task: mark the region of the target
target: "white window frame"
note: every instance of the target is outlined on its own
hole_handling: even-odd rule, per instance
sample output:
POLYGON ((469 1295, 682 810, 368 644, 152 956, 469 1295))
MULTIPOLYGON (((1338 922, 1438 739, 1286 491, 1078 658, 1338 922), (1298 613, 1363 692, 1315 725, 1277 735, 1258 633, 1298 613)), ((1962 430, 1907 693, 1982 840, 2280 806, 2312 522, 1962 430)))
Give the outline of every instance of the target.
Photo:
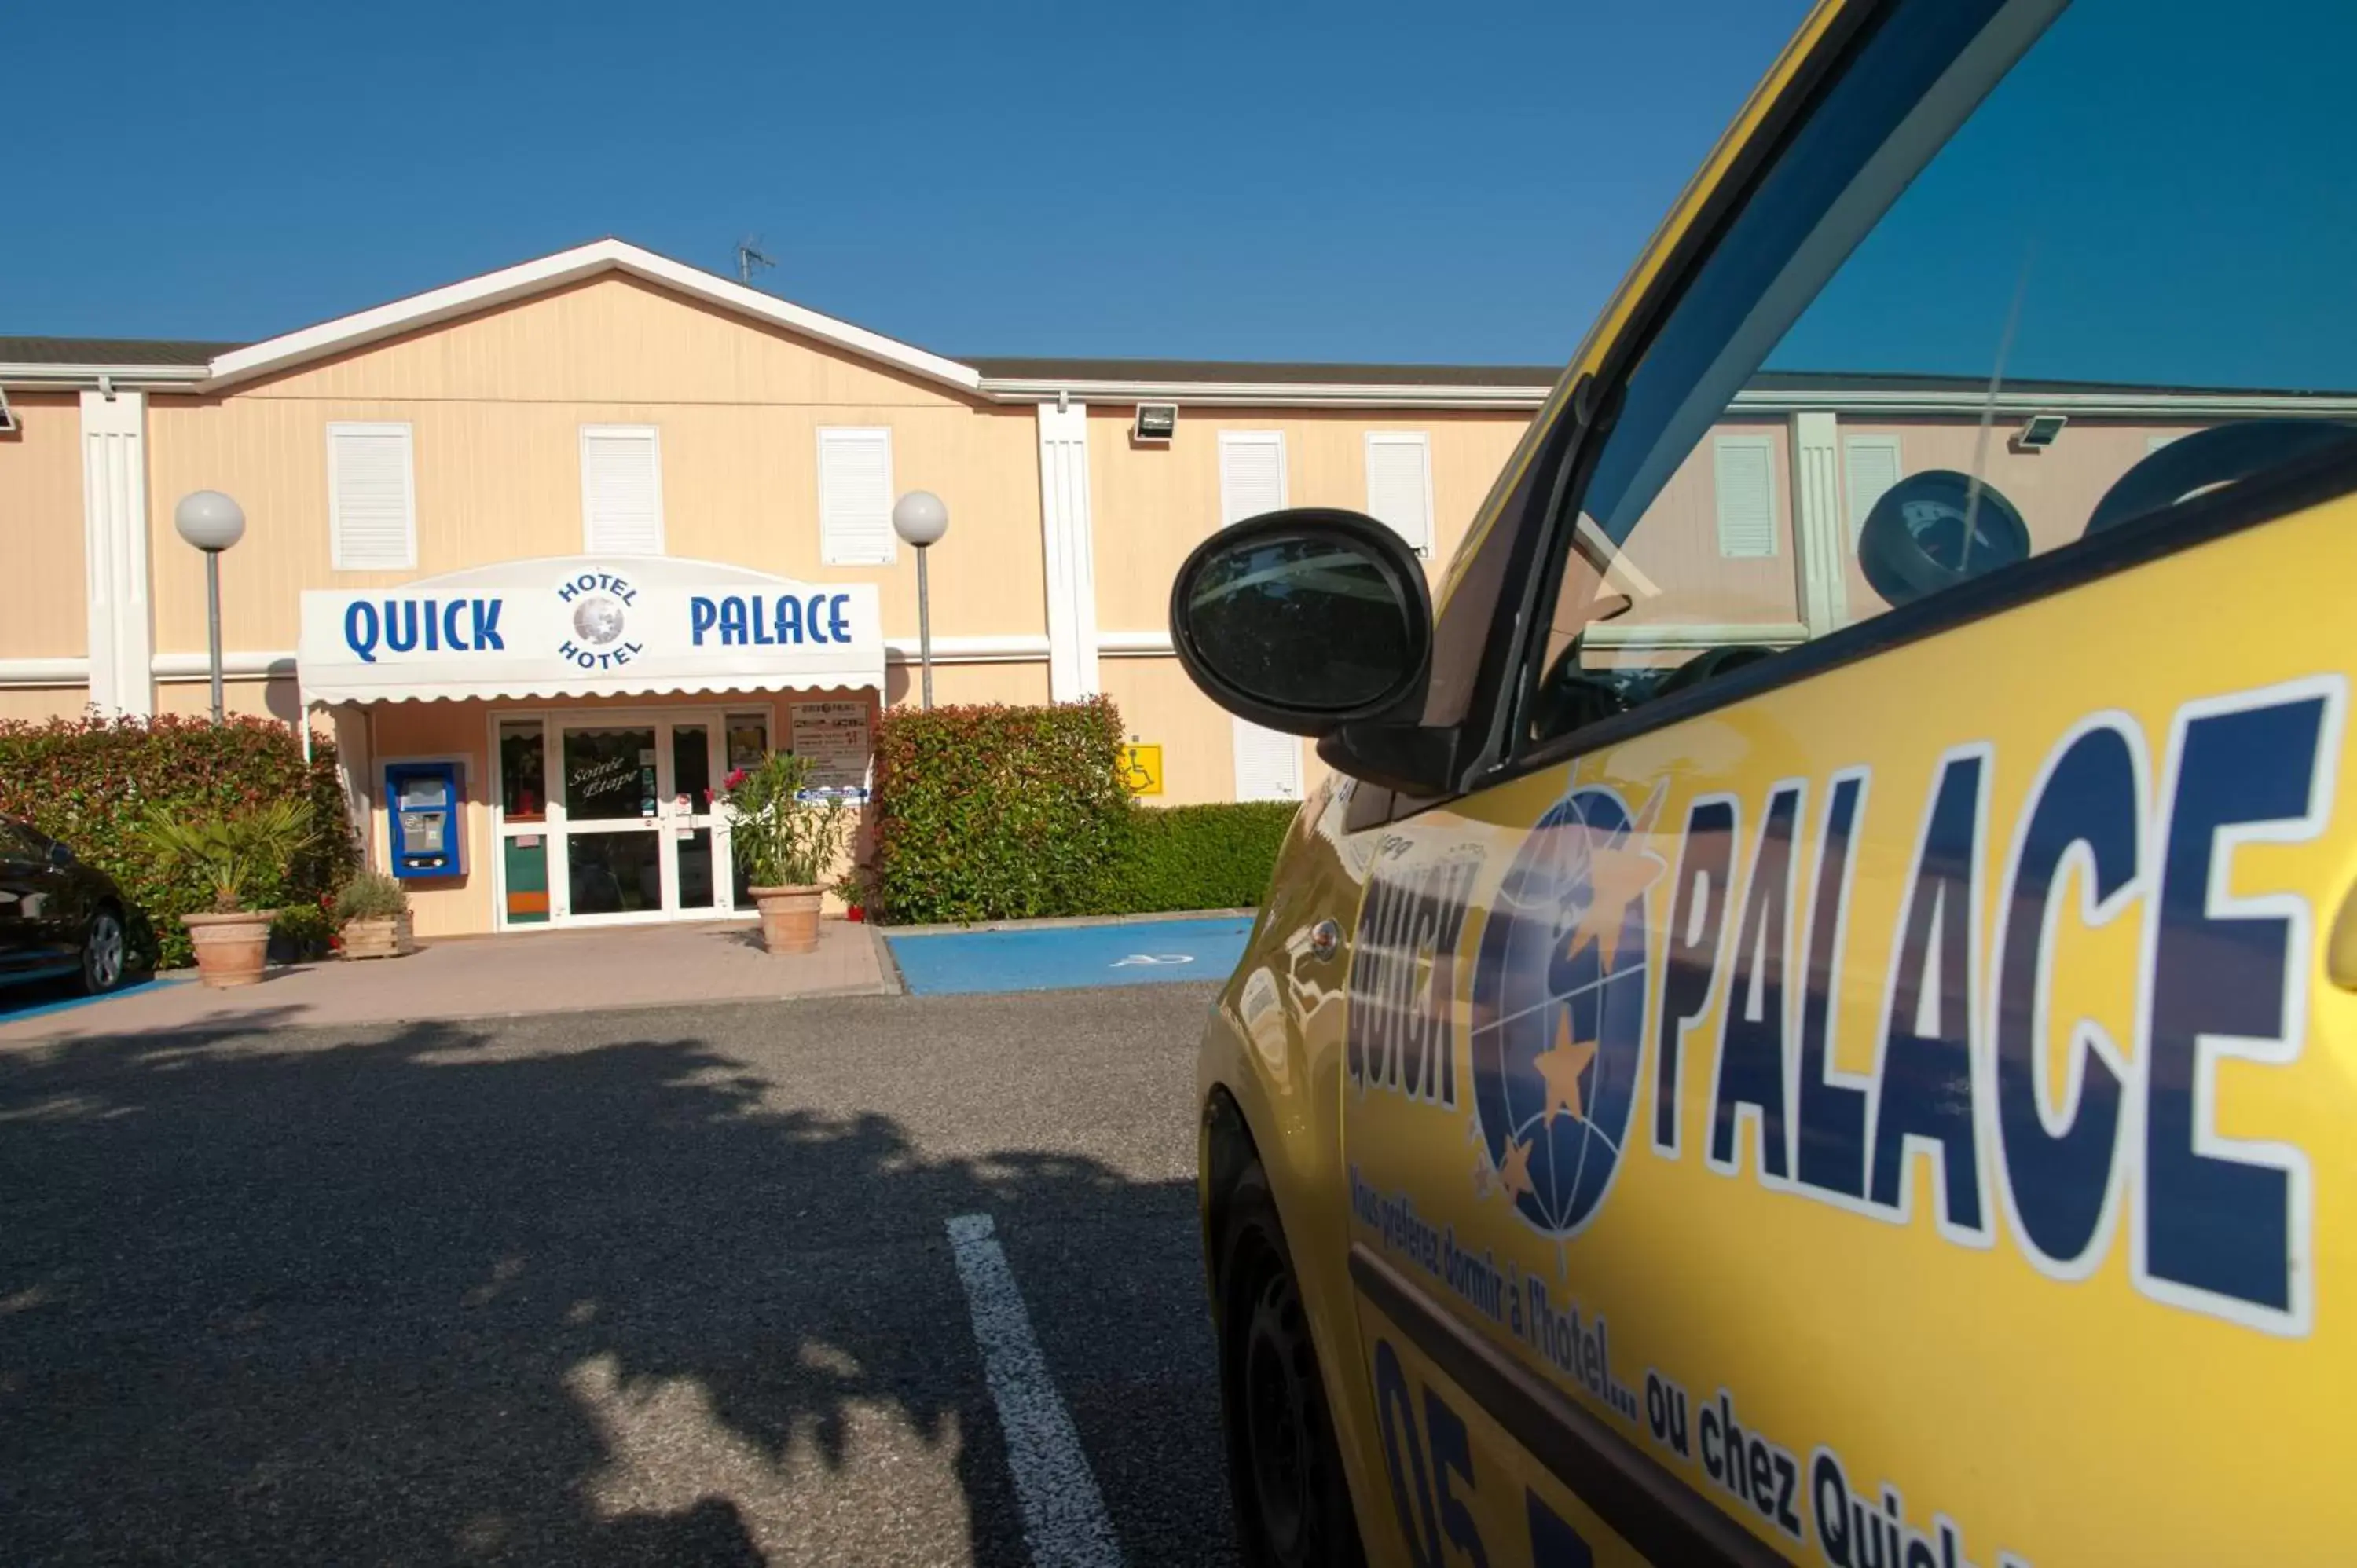
POLYGON ((1289 478, 1284 433, 1279 430, 1254 430, 1251 431, 1221 431, 1218 439, 1221 526, 1225 527, 1248 516, 1262 515, 1258 510, 1239 515, 1230 489, 1227 453, 1234 446, 1263 446, 1273 447, 1276 456, 1277 499, 1275 510, 1282 510, 1289 504, 1289 478))
POLYGON ((330 421, 326 424, 327 472, 331 569, 338 571, 397 571, 416 569, 417 553, 414 426, 408 422, 330 421), (404 548, 403 559, 397 563, 348 564, 345 558, 339 436, 344 435, 400 436, 404 446, 404 548))
POLYGON ((1847 535, 1852 551, 1856 549, 1861 536, 1867 510, 1857 506, 1855 454, 1862 450, 1888 450, 1890 455, 1894 487, 1906 478, 1903 444, 1900 435, 1845 435, 1843 442, 1843 480, 1844 506, 1847 515, 1847 535))
POLYGON ((1713 489, 1715 539, 1721 560, 1775 559, 1781 556, 1774 460, 1775 440, 1767 435, 1728 435, 1713 438, 1713 489), (1720 454, 1735 449, 1752 449, 1760 452, 1765 464, 1766 528, 1766 548, 1763 553, 1730 552, 1727 547, 1726 488, 1720 477, 1720 454))
POLYGON ((1375 511, 1372 486, 1375 449, 1379 446, 1411 446, 1422 451, 1422 539, 1407 539, 1418 557, 1429 558, 1434 549, 1435 510, 1433 472, 1430 442, 1427 431, 1369 431, 1364 434, 1363 451, 1368 515, 1380 517, 1375 511))
POLYGON ((1238 716, 1232 716, 1232 778, 1231 797, 1237 800, 1300 800, 1304 795, 1304 772, 1301 758, 1302 738, 1262 726, 1238 716), (1251 790, 1246 788, 1246 751, 1254 746, 1265 745, 1274 750, 1291 744, 1290 768, 1275 790, 1251 790))
POLYGON ((636 553, 616 551, 592 542, 588 463, 589 445, 594 438, 646 438, 649 443, 653 470, 654 542, 651 553, 667 553, 667 518, 663 484, 663 467, 660 426, 647 424, 585 424, 578 428, 579 477, 581 494, 582 543, 585 554, 636 553))
POLYGON ((832 566, 890 566, 898 563, 898 535, 890 526, 889 512, 897 498, 895 456, 891 426, 821 426, 815 432, 814 483, 821 563, 832 566), (827 450, 831 440, 872 438, 880 439, 884 455, 886 524, 883 533, 883 554, 875 557, 838 553, 827 528, 827 450))

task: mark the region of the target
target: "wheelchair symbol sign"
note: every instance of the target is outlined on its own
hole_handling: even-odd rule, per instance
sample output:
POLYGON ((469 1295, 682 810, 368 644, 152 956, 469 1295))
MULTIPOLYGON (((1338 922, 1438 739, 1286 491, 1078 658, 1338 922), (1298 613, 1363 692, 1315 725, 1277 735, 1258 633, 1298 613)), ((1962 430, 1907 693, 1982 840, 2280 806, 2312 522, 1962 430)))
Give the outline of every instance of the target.
POLYGON ((1129 792, 1135 796, 1160 795, 1163 791, 1162 746, 1158 744, 1129 744, 1122 746, 1118 771, 1121 782, 1129 792))

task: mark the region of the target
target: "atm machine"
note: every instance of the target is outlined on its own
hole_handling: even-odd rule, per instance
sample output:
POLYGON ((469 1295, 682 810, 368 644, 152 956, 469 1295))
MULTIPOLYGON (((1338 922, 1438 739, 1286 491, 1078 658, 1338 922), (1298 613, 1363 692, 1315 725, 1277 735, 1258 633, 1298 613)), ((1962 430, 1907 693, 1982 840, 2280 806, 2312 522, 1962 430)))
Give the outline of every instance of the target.
POLYGON ((391 871, 398 878, 439 878, 463 875, 463 765, 455 761, 388 761, 384 766, 385 799, 389 805, 391 871))

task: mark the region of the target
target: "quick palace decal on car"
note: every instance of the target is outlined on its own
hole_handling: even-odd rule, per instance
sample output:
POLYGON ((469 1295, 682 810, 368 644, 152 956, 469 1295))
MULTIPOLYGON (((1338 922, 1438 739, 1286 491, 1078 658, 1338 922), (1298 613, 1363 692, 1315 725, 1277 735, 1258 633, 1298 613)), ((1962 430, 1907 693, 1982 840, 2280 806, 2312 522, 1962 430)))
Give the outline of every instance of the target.
POLYGON ((1576 787, 1542 815, 1486 900, 1476 898, 1477 850, 1420 859, 1379 850, 1361 910, 1347 1056, 1353 1088, 1470 1116, 1475 1189, 1558 1243, 1591 1223, 1635 1152, 1674 1161, 1696 1153, 1712 1173, 1893 1224, 1927 1207, 1943 1240, 1992 1248, 1999 1230, 2049 1278, 2083 1279, 2126 1230, 2134 1283, 2148 1299, 2280 1336, 2304 1336, 2312 1326, 2312 1196, 2306 1150, 2220 1134, 2218 1058, 2287 1064, 2303 1044, 2312 912, 2298 895, 2229 896, 2225 864, 2239 844, 2302 842, 2322 830, 2346 702, 2337 675, 2187 704, 2174 715, 2156 789, 2144 730, 2126 714, 2092 714, 2053 743, 2007 832, 1988 820, 1993 745, 1958 745, 1941 757, 1923 800, 1881 800, 1870 767, 1774 781, 1759 800, 1704 792, 1654 831, 1662 792, 1633 805, 1610 788, 1576 787), (1845 972, 1857 851, 1871 812, 1903 810, 1913 825, 1867 1072, 1835 1065, 1839 996, 1860 989, 1845 972), (2046 1002, 2059 905, 2076 872, 2089 927, 2141 919, 2132 1050, 2089 1020, 2061 1033, 2046 1002), (1700 1150, 1685 1148, 1684 1116, 1696 1095, 1707 1109, 1700 1150), (2069 1053, 2060 1103, 2044 1085, 2056 1051, 2069 1053), (1487 906, 1476 946, 1464 948, 1469 911, 1487 906))

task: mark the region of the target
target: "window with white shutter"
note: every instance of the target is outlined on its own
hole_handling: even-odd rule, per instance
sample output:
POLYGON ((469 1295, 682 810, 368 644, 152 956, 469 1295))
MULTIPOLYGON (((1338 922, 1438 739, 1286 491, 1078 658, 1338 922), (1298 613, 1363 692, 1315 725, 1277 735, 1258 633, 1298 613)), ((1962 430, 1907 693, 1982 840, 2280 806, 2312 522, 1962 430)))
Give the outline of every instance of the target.
POLYGON ((893 500, 890 432, 888 428, 821 428, 817 435, 821 550, 823 563, 832 565, 891 564, 897 558, 897 542, 889 521, 893 500))
POLYGON ((662 553, 664 545, 659 436, 654 426, 583 425, 580 432, 585 552, 591 553, 662 553))
POLYGON ((1421 555, 1429 555, 1432 548, 1432 495, 1428 440, 1426 433, 1369 432, 1364 435, 1367 476, 1368 514, 1392 528, 1421 555))
POLYGON ((1770 439, 1764 436, 1725 436, 1716 439, 1714 452, 1717 534, 1720 554, 1727 558, 1763 558, 1777 555, 1772 446, 1770 439))
POLYGON ((1238 717, 1232 720, 1235 799, 1239 800, 1299 800, 1302 797, 1301 742, 1298 736, 1259 726, 1238 717))
POLYGON ((1281 510, 1286 506, 1286 480, 1284 439, 1281 432, 1229 432, 1220 433, 1221 489, 1221 526, 1224 527, 1263 513, 1281 510))
POLYGON ((412 427, 406 423, 330 423, 327 427, 331 566, 339 571, 412 570, 416 564, 412 427))
POLYGON ((1851 543, 1854 549, 1868 515, 1880 498, 1903 477, 1899 436, 1892 435, 1850 436, 1845 443, 1845 478, 1851 543))

